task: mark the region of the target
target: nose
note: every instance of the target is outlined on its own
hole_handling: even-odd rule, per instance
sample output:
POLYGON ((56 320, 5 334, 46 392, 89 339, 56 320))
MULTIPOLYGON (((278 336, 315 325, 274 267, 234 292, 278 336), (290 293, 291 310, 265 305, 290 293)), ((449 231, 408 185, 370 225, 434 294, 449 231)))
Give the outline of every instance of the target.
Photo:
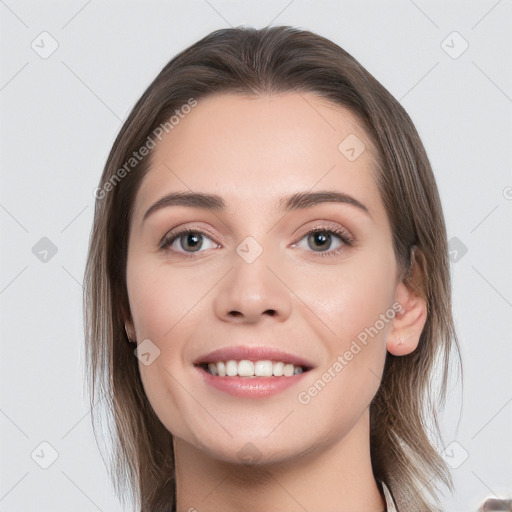
POLYGON ((255 324, 272 318, 274 321, 283 322, 289 317, 291 310, 291 298, 292 294, 285 282, 278 267, 267 258, 264 251, 255 261, 248 263, 235 253, 233 260, 233 268, 219 284, 213 304, 216 316, 223 321, 229 322, 255 324))

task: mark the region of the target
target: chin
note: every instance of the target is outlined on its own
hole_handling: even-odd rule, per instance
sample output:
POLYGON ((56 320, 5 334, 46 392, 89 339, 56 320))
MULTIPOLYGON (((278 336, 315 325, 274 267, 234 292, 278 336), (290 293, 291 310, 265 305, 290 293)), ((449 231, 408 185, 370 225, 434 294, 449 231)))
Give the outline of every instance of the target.
POLYGON ((306 439, 296 439, 292 440, 288 438, 288 444, 282 439, 276 437, 272 443, 269 439, 253 437, 247 435, 243 438, 231 439, 227 442, 220 444, 218 440, 210 440, 206 443, 201 443, 195 446, 210 458, 230 464, 241 465, 252 467, 261 467, 286 464, 295 460, 299 460, 316 447, 306 445, 306 439))

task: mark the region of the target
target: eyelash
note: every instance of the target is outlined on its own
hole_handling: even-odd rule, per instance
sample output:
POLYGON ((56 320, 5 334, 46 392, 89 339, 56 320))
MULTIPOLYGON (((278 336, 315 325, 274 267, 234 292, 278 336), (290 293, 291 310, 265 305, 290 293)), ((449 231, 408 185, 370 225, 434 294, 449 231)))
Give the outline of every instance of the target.
MULTIPOLYGON (((348 247, 352 246, 354 242, 352 238, 347 231, 340 228, 315 227, 304 234, 299 241, 312 234, 316 233, 333 234, 340 238, 344 245, 336 250, 330 250, 326 252, 319 252, 313 251, 317 257, 330 257, 339 255, 348 247)), ((201 234, 211 239, 211 237, 205 232, 199 229, 190 228, 186 228, 180 231, 168 233, 162 240, 159 245, 160 250, 165 253, 171 252, 170 246, 182 235, 191 233, 194 234, 201 234)), ((190 253, 173 251, 186 257, 194 257, 195 252, 190 253)), ((199 253, 203 251, 195 251, 199 253)))

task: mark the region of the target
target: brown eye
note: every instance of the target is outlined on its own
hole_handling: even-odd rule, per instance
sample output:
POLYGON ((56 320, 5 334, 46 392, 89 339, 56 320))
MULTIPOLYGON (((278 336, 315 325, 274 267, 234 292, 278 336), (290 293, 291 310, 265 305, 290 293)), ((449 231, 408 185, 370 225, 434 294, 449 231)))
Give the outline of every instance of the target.
POLYGON ((348 233, 343 230, 337 230, 320 228, 316 228, 308 232, 297 245, 300 247, 302 240, 306 239, 307 247, 301 247, 307 250, 309 249, 321 256, 327 256, 336 255, 343 251, 348 246, 350 246, 354 243, 348 233), (334 249, 332 246, 335 244, 334 249))
POLYGON ((332 240, 331 235, 326 232, 317 231, 309 234, 308 237, 308 243, 310 247, 315 251, 317 246, 321 249, 328 249, 331 244, 332 240))
POLYGON ((171 251, 184 254, 201 252, 200 250, 205 243, 206 239, 212 242, 213 246, 218 246, 206 234, 198 230, 190 229, 186 229, 175 233, 169 233, 160 244, 160 249, 165 252, 171 251))
POLYGON ((184 233, 179 236, 180 243, 181 247, 187 250, 190 249, 194 251, 198 250, 202 244, 202 234, 198 233, 184 233))

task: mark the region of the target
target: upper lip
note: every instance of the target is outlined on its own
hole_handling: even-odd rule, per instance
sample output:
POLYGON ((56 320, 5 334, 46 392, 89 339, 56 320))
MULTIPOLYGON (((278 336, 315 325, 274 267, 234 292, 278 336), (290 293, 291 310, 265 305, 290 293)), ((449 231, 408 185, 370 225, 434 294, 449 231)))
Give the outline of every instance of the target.
POLYGON ((311 362, 303 358, 276 348, 265 346, 232 346, 218 349, 199 357, 194 360, 195 365, 212 363, 216 363, 220 361, 237 360, 245 360, 256 361, 267 360, 280 361, 308 368, 313 368, 314 366, 311 362))

